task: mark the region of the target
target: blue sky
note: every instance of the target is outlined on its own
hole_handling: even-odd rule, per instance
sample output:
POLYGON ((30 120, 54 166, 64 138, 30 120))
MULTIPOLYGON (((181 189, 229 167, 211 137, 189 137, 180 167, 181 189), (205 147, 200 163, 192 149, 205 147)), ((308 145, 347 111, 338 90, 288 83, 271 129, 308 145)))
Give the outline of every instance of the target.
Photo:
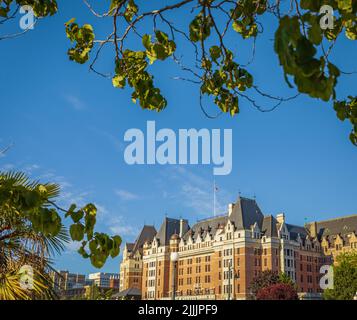
MULTIPOLYGON (((61 203, 67 205, 73 202, 81 204, 92 202, 98 206, 98 229, 111 233, 119 233, 125 241, 132 241, 144 223, 153 224, 158 228, 164 216, 188 218, 192 222, 213 215, 213 185, 212 166, 193 165, 179 166, 128 166, 124 161, 124 132, 131 128, 145 129, 147 120, 155 120, 157 128, 170 128, 174 130, 181 128, 233 128, 233 169, 230 175, 215 177, 218 188, 217 198, 219 211, 237 198, 239 192, 248 197, 256 195, 258 203, 265 214, 285 212, 290 223, 303 224, 306 220, 318 220, 357 213, 357 173, 356 169, 357 149, 348 140, 350 124, 339 122, 330 104, 302 96, 283 105, 272 113, 260 113, 245 101, 241 99, 241 113, 234 118, 224 115, 214 120, 207 119, 201 111, 198 102, 198 87, 187 82, 171 79, 182 73, 172 61, 159 62, 152 67, 157 85, 161 87, 168 101, 168 108, 160 113, 146 111, 131 103, 129 90, 114 89, 110 82, 88 71, 88 65, 81 66, 68 60, 66 53, 69 43, 65 36, 63 23, 76 15, 80 24, 93 20, 80 0, 60 4, 59 15, 38 22, 34 30, 17 39, 0 42, 0 56, 2 63, 0 78, 0 147, 15 143, 10 151, 0 159, 0 170, 22 170, 43 181, 55 181, 62 185, 61 203)), ((263 90, 279 96, 292 96, 295 92, 286 86, 271 41, 276 25, 267 18, 270 27, 258 41, 254 63, 247 69, 255 75, 255 81, 263 90)), ((330 59, 344 70, 356 70, 356 42, 342 40, 336 47, 330 59)), ((56 258, 56 267, 86 273, 95 269, 75 252, 76 246, 72 243, 61 257, 56 258)), ((230 43, 242 63, 248 62, 251 52, 251 42, 230 36, 230 43)), ((356 93, 357 75, 340 77, 338 88, 339 98, 356 93)), ((108 48, 98 66, 101 70, 113 71, 113 52, 108 48)), ((103 271, 118 272, 121 257, 108 261, 103 271)), ((96 33, 100 36, 111 31, 110 21, 97 26, 96 33)), ((179 47, 178 51, 186 62, 193 54, 188 46, 179 47)), ((176 15, 183 26, 190 18, 176 15)), ((208 102, 207 107, 213 114, 217 109, 208 102)), ((15 22, 10 30, 19 30, 15 22)), ((140 27, 147 30, 152 27, 144 24, 140 27)))

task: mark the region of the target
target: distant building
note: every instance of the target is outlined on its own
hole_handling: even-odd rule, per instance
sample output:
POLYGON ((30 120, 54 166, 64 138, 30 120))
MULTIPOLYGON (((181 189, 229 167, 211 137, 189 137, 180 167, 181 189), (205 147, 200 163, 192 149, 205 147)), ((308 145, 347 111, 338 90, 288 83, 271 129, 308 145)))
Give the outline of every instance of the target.
POLYGON ((111 277, 109 280, 109 287, 112 289, 118 289, 119 291, 120 285, 120 276, 118 275, 115 277, 111 277))
POLYGON ((84 287, 86 284, 85 275, 81 274, 70 273, 69 271, 58 271, 56 272, 51 272, 51 276, 53 283, 53 287, 56 293, 61 297, 70 298, 68 297, 81 296, 85 291, 84 287))
POLYGON ((100 272, 96 273, 93 273, 88 275, 88 280, 94 285, 95 285, 100 288, 107 289, 119 289, 119 274, 115 273, 107 273, 100 272))
POLYGON ((251 282, 263 271, 270 270, 286 273, 296 284, 300 295, 315 298, 322 292, 320 285, 320 266, 332 264, 339 253, 357 250, 357 215, 310 223, 303 226, 289 224, 282 213, 275 216, 263 214, 255 200, 239 197, 236 203, 229 205, 227 214, 199 221, 191 227, 186 220, 165 218, 158 232, 155 234, 153 226, 148 233, 148 226, 144 227, 136 242, 126 244, 121 265, 121 291, 141 285, 141 294, 143 299, 166 299, 174 297, 178 299, 249 299, 251 282), (141 234, 148 234, 144 238, 141 234))

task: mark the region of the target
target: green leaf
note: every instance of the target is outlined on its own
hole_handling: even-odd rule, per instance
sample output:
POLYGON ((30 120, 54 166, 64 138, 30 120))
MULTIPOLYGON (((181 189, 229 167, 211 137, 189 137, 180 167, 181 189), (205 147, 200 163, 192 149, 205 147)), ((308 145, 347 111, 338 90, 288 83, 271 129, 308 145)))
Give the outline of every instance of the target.
POLYGON ((8 18, 7 17, 8 13, 10 9, 7 7, 3 8, 5 7, 0 7, 0 17, 8 18))
POLYGON ((75 46, 69 49, 67 53, 70 59, 78 63, 82 64, 88 61, 90 52, 93 47, 94 43, 94 39, 95 37, 92 26, 88 24, 85 24, 81 27, 78 26, 78 24, 73 22, 75 20, 71 19, 70 21, 66 23, 66 33, 67 37, 72 41, 70 42, 75 42, 75 46))
POLYGON ((156 40, 153 44, 151 40, 151 35, 145 34, 142 39, 142 42, 146 50, 146 55, 149 59, 151 64, 157 60, 164 60, 168 57, 173 54, 176 49, 176 45, 174 41, 170 41, 167 34, 159 30, 158 29, 155 33, 156 40))
POLYGON ((303 17, 304 22, 309 22, 310 26, 308 29, 308 38, 314 45, 318 45, 322 42, 323 36, 323 31, 320 26, 320 17, 316 15, 313 15, 309 13, 306 13, 303 17))
POLYGON ((79 210, 75 212, 72 212, 71 217, 74 223, 77 223, 78 222, 83 218, 84 214, 83 210, 79 210))
POLYGON ((142 42, 146 50, 151 50, 151 35, 145 34, 144 34, 142 38, 142 42))
POLYGON ((82 257, 86 259, 90 257, 90 256, 85 250, 83 244, 78 250, 78 252, 82 257))
POLYGON ((217 61, 218 57, 219 59, 221 55, 221 48, 217 46, 213 46, 209 48, 210 55, 213 61, 217 61))
POLYGON ((129 22, 133 19, 134 15, 138 12, 138 7, 133 0, 129 0, 125 11, 124 14, 124 16, 127 22, 129 22))
POLYGON ((110 252, 111 257, 114 258, 119 255, 120 251, 120 246, 122 242, 122 240, 120 236, 114 236, 113 238, 112 236, 113 243, 113 247, 110 252))
POLYGON ((82 241, 84 237, 84 226, 80 223, 75 223, 70 226, 70 235, 73 241, 82 241))
POLYGON ((65 23, 65 27, 66 26, 73 24, 76 20, 76 18, 73 18, 71 19, 65 23))
POLYGON ((348 99, 341 101, 335 101, 334 104, 334 108, 337 114, 337 117, 342 121, 349 120, 352 125, 352 131, 349 137, 352 143, 357 146, 357 96, 353 97, 354 96, 349 96, 348 99))
POLYGON ((98 253, 90 256, 90 259, 93 266, 97 268, 102 268, 104 265, 107 259, 107 255, 103 253, 98 253))
POLYGON ((126 83, 126 80, 124 76, 120 75, 117 75, 113 77, 112 82, 114 87, 119 88, 124 88, 126 83))
POLYGON ((352 12, 352 8, 353 4, 352 0, 337 0, 338 8, 341 10, 349 13, 352 12))
POLYGON ((346 21, 345 24, 346 29, 345 32, 347 38, 351 40, 357 40, 357 19, 353 21, 351 20, 346 21))
POLYGON ((210 35, 211 34, 211 30, 210 30, 213 25, 213 23, 210 18, 210 17, 205 16, 201 13, 199 13, 190 24, 189 27, 189 35, 190 39, 194 42, 196 42, 207 39, 210 35))

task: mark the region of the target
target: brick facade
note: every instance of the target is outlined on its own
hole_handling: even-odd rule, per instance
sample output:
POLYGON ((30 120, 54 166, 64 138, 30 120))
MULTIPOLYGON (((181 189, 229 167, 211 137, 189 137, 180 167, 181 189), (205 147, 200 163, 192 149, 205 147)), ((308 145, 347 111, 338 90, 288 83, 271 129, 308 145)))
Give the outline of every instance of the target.
MULTIPOLYGON (((250 295, 249 287, 254 278, 266 269, 286 273, 297 285, 299 293, 320 293, 320 266, 327 264, 331 264, 338 253, 357 249, 357 215, 321 222, 313 222, 302 227, 288 224, 283 213, 275 217, 262 214, 255 200, 240 197, 235 204, 230 205, 226 215, 200 221, 190 228, 186 220, 165 218, 160 230, 149 240, 142 244, 142 250, 138 251, 136 257, 139 266, 141 278, 134 286, 141 285, 142 299, 171 299, 174 291, 177 299, 248 299, 250 295), (178 252, 178 261, 172 261, 172 252, 178 252)), ((132 286, 134 277, 121 272, 121 278, 124 284, 122 289, 132 286)), ((124 258, 120 268, 126 270, 129 259, 124 250, 124 258)))

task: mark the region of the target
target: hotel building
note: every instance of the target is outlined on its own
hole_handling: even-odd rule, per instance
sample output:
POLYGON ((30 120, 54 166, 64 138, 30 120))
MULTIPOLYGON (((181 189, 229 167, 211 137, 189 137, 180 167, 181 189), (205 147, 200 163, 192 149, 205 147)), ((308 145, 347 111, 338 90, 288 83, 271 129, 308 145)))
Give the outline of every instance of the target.
POLYGON ((134 243, 126 243, 124 249, 123 256, 123 260, 120 266, 120 291, 123 291, 127 289, 132 288, 139 289, 141 292, 142 282, 142 275, 143 267, 142 263, 143 251, 143 246, 145 242, 151 242, 157 233, 156 229, 152 226, 144 226, 141 232, 138 237, 134 243))
POLYGON ((300 293, 313 295, 321 293, 320 284, 320 266, 331 264, 339 253, 351 250, 357 250, 357 215, 350 216, 324 221, 307 223, 304 227, 287 223, 284 213, 275 216, 263 214, 255 200, 239 197, 236 203, 229 205, 227 214, 199 221, 190 228, 188 220, 165 218, 158 232, 151 226, 145 226, 135 243, 126 244, 121 265, 120 291, 133 287, 141 289, 142 299, 167 299, 175 297, 177 299, 250 299, 250 284, 255 277, 265 270, 271 270, 285 273, 295 282, 300 293))

